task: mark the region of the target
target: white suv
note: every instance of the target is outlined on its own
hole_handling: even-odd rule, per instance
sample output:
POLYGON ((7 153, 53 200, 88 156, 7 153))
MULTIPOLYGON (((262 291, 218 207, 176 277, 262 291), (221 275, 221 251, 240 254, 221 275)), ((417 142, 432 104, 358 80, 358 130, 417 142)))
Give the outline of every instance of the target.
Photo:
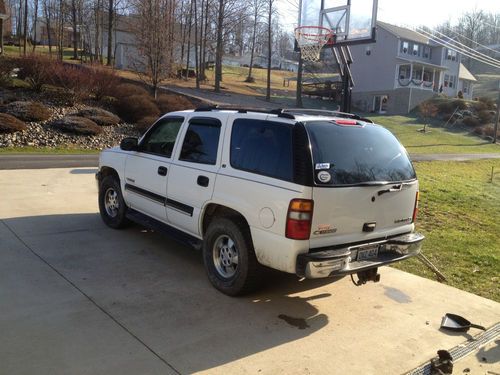
POLYGON ((169 113, 162 117, 140 138, 125 138, 119 147, 105 150, 100 155, 98 179, 100 213, 105 223, 112 228, 121 228, 131 220, 169 234, 202 250, 207 274, 213 285, 225 294, 236 295, 248 292, 260 284, 265 266, 307 278, 336 277, 357 274, 361 283, 378 280, 377 267, 405 259, 418 254, 424 237, 413 231, 418 202, 418 183, 413 166, 404 148, 389 131, 355 115, 332 112, 300 110, 280 110, 268 111, 209 108, 169 113))

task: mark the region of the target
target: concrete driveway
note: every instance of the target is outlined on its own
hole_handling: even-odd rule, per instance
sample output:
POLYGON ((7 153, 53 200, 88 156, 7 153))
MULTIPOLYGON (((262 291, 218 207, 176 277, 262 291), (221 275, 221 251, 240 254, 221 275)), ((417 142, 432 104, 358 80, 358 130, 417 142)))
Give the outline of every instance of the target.
POLYGON ((198 253, 167 238, 137 226, 119 232, 103 226, 97 211, 94 169, 5 170, 0 173, 0 374, 173 374, 180 373, 243 374, 396 374, 408 371, 433 357, 438 349, 448 349, 465 341, 469 335, 449 335, 438 330, 441 318, 447 311, 460 314, 479 324, 489 327, 500 321, 500 304, 435 282, 388 268, 382 269, 382 282, 355 288, 347 278, 335 283, 324 280, 299 282, 296 277, 282 274, 271 274, 268 287, 256 294, 242 298, 228 298, 211 287, 205 276, 201 257, 198 253))

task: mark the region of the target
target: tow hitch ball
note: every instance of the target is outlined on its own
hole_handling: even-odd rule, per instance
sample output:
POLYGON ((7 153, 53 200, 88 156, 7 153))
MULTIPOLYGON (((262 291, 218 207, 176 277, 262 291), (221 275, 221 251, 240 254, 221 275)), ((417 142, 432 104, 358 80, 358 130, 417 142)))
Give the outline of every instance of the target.
POLYGON ((356 286, 364 285, 365 284, 369 281, 378 282, 380 281, 380 274, 378 274, 378 268, 372 268, 374 269, 370 269, 363 271, 357 273, 358 281, 356 282, 353 281, 356 286))

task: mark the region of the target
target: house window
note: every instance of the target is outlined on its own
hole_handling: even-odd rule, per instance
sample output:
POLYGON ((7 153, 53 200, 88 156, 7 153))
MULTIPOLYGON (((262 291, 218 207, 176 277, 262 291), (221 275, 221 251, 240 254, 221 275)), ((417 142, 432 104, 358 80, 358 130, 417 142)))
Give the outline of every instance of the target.
POLYGON ((457 61, 457 52, 453 50, 449 49, 446 49, 446 59, 449 60, 453 61, 457 61))
POLYGON ((400 80, 405 80, 410 78, 411 65, 400 65, 399 68, 399 72, 398 76, 400 80))
POLYGON ((414 56, 420 56, 420 46, 417 44, 413 44, 412 52, 414 56))
POLYGON ((424 46, 423 49, 423 57, 427 59, 431 59, 431 48, 428 46, 424 46))
POLYGON ((418 66, 414 66, 412 73, 412 79, 414 80, 421 81, 422 79, 422 67, 418 66))
POLYGON ((424 68, 423 76, 423 80, 426 82, 432 82, 433 78, 433 71, 427 68, 424 68))
POLYGON ((402 41, 401 44, 400 52, 405 54, 408 53, 409 49, 409 42, 405 41, 402 41))
POLYGON ((444 77, 444 87, 454 88, 456 84, 456 76, 445 74, 444 77))

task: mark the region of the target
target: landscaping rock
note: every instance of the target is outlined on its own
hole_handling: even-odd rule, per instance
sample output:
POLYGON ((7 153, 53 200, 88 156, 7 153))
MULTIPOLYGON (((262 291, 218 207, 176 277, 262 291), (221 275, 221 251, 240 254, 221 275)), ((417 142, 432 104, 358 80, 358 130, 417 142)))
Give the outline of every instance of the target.
POLYGON ((110 112, 100 108, 94 107, 90 107, 81 110, 74 115, 76 116, 83 117, 89 119, 93 121, 97 124, 101 126, 113 126, 118 124, 122 121, 118 116, 110 112))
POLYGON ((1 109, 1 111, 11 115, 21 120, 26 121, 45 121, 49 119, 51 115, 50 110, 42 104, 38 102, 26 101, 15 101, 5 105, 1 109))
POLYGON ((97 135, 102 133, 102 128, 93 121, 89 119, 83 117, 71 116, 67 116, 59 120, 54 121, 51 125, 56 129, 66 133, 81 135, 97 135))

